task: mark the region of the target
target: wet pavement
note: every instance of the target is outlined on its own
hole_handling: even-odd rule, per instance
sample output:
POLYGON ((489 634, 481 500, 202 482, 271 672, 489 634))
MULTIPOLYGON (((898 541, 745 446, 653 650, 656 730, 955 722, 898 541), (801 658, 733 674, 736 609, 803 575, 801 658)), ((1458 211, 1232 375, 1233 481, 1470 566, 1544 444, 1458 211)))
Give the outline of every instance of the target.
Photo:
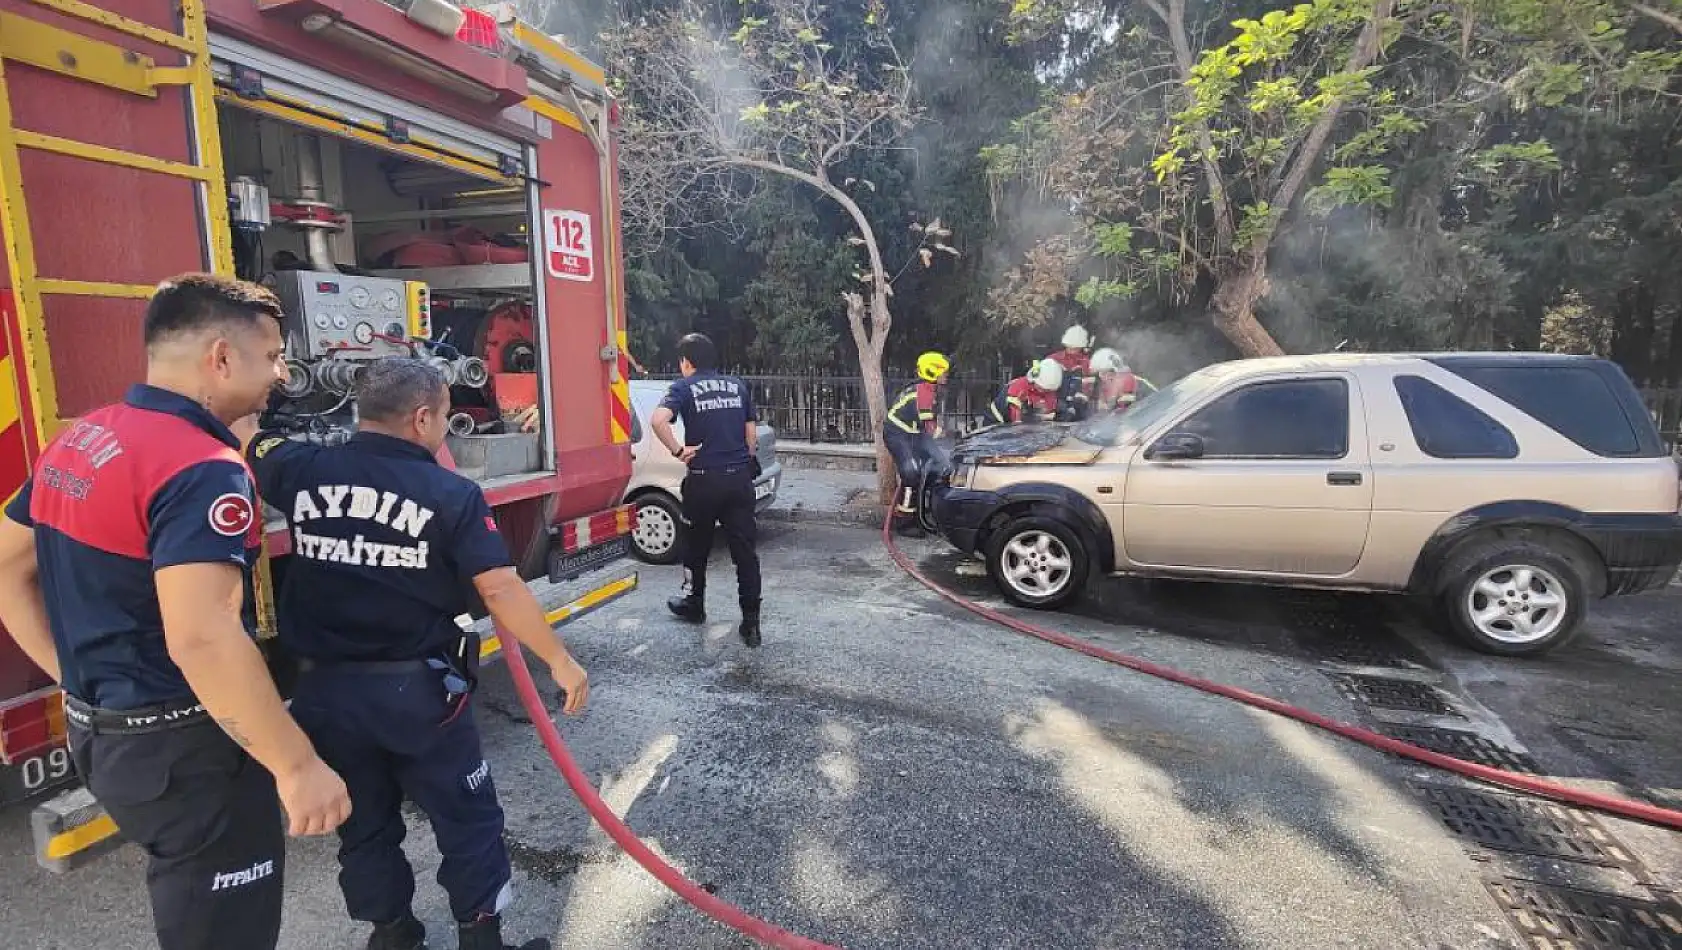
MULTIPOLYGON (((643 839, 716 894, 789 929, 847 948, 929 947, 1466 948, 1528 946, 1497 899, 1537 895, 1521 879, 1650 901, 1682 883, 1678 835, 1607 819, 1513 827, 1504 851, 1463 833, 1498 826, 1500 799, 1466 799, 1469 787, 1305 727, 1020 637, 952 607, 898 573, 870 531, 808 523, 766 523, 766 646, 750 652, 736 642, 728 556, 715 558, 711 623, 695 629, 669 619, 661 603, 677 582, 675 569, 643 568, 640 591, 566 629, 594 684, 590 712, 561 725, 581 764, 643 839)), ((1193 584, 1103 581, 1076 611, 1019 614, 1119 650, 1385 730, 1452 728, 1586 787, 1682 804, 1680 590, 1599 604, 1577 644, 1541 661, 1494 660, 1464 651, 1419 625, 1405 606, 1380 598, 1298 594, 1193 584)), ((572 948, 750 947, 677 900, 608 843, 550 768, 500 667, 488 673, 478 712, 507 816, 520 893, 508 929, 572 948)), ((149 948, 140 856, 127 848, 62 879, 36 869, 29 858, 26 813, 0 815, 0 928, 6 948, 149 948)), ((304 841, 291 849, 284 948, 359 948, 363 931, 342 918, 330 841, 304 841)), ((453 948, 429 833, 417 819, 409 841, 434 948, 453 948)), ((969 576, 939 542, 907 546, 938 578, 998 607, 986 578, 969 576)))

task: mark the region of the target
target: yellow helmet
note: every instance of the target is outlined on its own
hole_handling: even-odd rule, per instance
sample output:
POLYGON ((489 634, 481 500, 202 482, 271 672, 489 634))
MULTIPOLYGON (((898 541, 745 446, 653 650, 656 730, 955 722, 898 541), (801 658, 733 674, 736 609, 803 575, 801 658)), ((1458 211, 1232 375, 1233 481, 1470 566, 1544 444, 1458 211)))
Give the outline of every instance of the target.
POLYGON ((951 364, 949 359, 942 353, 931 351, 920 355, 917 360, 917 373, 920 378, 929 382, 936 382, 949 371, 951 364))

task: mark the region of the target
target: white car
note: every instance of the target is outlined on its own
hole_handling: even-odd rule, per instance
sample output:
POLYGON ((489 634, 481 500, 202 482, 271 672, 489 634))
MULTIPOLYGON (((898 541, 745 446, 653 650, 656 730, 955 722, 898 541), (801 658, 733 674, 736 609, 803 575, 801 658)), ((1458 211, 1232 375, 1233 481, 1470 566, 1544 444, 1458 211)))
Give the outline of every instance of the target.
MULTIPOLYGON (((686 524, 681 514, 681 486, 687 467, 658 443, 648 422, 671 384, 663 380, 632 380, 629 384, 633 415, 633 469, 624 502, 636 505, 637 523, 632 536, 633 551, 639 559, 656 564, 673 564, 681 557, 681 541, 686 524)), ((763 471, 754 484, 756 511, 762 511, 776 500, 782 468, 776 457, 775 430, 763 422, 758 427, 758 457, 763 471)), ((674 420, 673 427, 680 442, 683 437, 682 420, 674 420)))

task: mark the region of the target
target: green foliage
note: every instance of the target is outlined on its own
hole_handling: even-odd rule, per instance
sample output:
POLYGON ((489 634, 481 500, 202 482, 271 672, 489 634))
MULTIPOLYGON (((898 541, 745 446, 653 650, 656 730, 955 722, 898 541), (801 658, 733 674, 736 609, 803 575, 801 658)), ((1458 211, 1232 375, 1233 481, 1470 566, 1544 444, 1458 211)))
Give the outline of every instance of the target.
POLYGON ((1497 174, 1510 175, 1532 169, 1549 172, 1558 171, 1561 167, 1560 159, 1549 142, 1538 140, 1529 142, 1503 143, 1474 154, 1471 159, 1471 166, 1481 172, 1492 175, 1497 174))
POLYGON ((1124 257, 1132 251, 1132 227, 1124 223, 1119 224, 1101 224, 1093 226, 1094 253, 1101 257, 1110 258, 1124 257))
MULTIPOLYGON (((1168 187, 1192 165, 1238 155, 1272 164, 1284 150, 1287 141, 1330 109, 1364 101, 1372 97, 1374 68, 1330 72, 1315 77, 1311 72, 1285 72, 1298 49, 1309 45, 1328 51, 1364 22, 1371 6, 1342 0, 1320 0, 1295 6, 1290 12, 1272 10, 1258 19, 1240 18, 1231 22, 1238 35, 1227 43, 1202 51, 1184 84, 1190 92, 1190 104, 1173 116, 1167 149, 1152 160, 1157 183, 1168 187), (1312 97, 1302 94, 1305 84, 1316 90, 1312 97)), ((1369 150, 1402 133, 1403 124, 1394 119, 1363 146, 1369 150)))
POLYGON ((1137 286, 1131 282, 1100 279, 1096 277, 1090 277, 1077 290, 1075 296, 1076 301, 1085 307, 1095 309, 1107 301, 1131 298, 1138 292, 1137 286))
POLYGON ((1368 205, 1379 208, 1391 208, 1395 192, 1389 182, 1390 168, 1378 165, 1332 167, 1327 170, 1324 181, 1308 193, 1308 204, 1316 213, 1325 214, 1338 207, 1352 205, 1368 205))
MULTIPOLYGON (((1192 55, 1189 73, 1180 74, 1163 4, 1117 4, 1087 0, 909 0, 888 19, 878 7, 825 8, 809 25, 779 24, 767 0, 748 0, 726 34, 728 42, 778 70, 780 90, 730 103, 744 137, 809 159, 808 130, 825 122, 824 105, 876 94, 878 77, 893 74, 870 45, 878 27, 906 54, 922 124, 894 150, 857 155, 832 167, 875 229, 894 282, 894 356, 944 346, 971 363, 1029 357, 1067 321, 1187 340, 1206 340, 1212 291, 1258 247, 1271 291, 1256 307, 1262 322, 1287 348, 1513 346, 1585 347, 1614 355, 1640 377, 1682 369, 1682 63, 1682 34, 1621 0, 1471 0, 1435 5, 1405 0, 1391 11, 1376 0, 1216 0, 1191 7, 1180 29, 1192 55), (1381 53, 1369 63, 1351 59, 1376 9, 1381 53), (950 240, 908 226, 938 216, 950 240), (840 67, 820 79, 817 62, 840 67)), ((836 295, 852 288, 864 254, 847 240, 856 230, 834 207, 797 189, 754 198, 754 221, 734 243, 699 234, 678 241, 681 259, 715 281, 714 294, 690 293, 669 266, 626 275, 636 320, 707 321, 757 358, 852 360, 836 295)), ((624 111, 643 109, 635 88, 614 77, 624 111)), ((1648 0, 1660 13, 1682 11, 1673 0, 1648 0)))

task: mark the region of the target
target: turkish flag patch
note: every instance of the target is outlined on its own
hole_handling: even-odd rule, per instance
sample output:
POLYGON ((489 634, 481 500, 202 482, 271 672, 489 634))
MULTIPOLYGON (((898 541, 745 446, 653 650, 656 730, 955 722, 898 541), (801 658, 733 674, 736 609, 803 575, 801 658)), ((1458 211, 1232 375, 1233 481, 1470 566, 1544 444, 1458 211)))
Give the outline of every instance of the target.
POLYGON ((229 537, 237 537, 245 534, 255 522, 254 506, 248 497, 238 493, 226 493, 215 499, 209 508, 209 523, 216 533, 229 537))

